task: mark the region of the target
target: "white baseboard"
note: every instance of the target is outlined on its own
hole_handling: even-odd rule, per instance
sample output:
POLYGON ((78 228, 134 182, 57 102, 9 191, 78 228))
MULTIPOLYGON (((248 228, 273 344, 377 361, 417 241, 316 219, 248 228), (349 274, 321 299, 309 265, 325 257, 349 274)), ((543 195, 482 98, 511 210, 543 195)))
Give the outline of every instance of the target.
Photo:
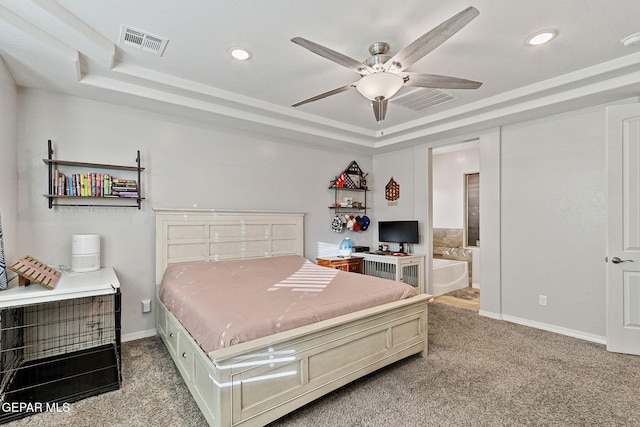
POLYGON ((584 340, 606 345, 607 341, 605 336, 601 336, 558 326, 539 322, 508 315, 501 315, 502 320, 530 327, 564 335, 584 340))
POLYGON ((485 310, 479 310, 478 314, 481 316, 482 316, 498 320, 503 320, 502 315, 499 313, 490 312, 485 310))
POLYGON ((157 331, 155 328, 148 330, 142 331, 126 334, 121 336, 121 341, 124 342, 151 337, 157 335, 157 331))

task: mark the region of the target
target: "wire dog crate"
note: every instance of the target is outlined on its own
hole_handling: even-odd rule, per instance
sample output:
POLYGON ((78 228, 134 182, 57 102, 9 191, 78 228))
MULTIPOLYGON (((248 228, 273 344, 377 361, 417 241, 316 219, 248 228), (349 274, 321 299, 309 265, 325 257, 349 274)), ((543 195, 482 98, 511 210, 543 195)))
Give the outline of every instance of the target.
POLYGON ((112 294, 92 296, 27 305, 7 307, 0 310, 0 424, 43 411, 59 410, 59 406, 91 396, 120 388, 121 380, 121 291, 117 287, 112 294))

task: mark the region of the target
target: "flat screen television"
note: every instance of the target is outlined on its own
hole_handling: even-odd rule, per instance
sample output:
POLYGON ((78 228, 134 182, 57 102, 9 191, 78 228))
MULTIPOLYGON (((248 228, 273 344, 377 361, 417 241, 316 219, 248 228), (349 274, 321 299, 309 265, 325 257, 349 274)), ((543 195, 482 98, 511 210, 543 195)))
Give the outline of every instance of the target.
POLYGON ((407 243, 419 243, 418 222, 417 220, 409 220, 405 221, 378 221, 378 240, 381 242, 394 243, 398 243, 402 244, 407 243))

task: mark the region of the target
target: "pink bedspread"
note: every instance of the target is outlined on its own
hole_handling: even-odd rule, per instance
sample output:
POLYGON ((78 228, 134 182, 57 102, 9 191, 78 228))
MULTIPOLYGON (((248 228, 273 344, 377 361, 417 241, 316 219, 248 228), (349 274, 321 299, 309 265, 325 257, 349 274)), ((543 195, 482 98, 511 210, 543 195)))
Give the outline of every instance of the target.
POLYGON ((160 290, 160 299, 188 331, 206 353, 211 351, 363 309, 416 295, 417 291, 412 287, 403 283, 319 266, 300 256, 277 257, 231 261, 174 264, 166 268, 160 290))

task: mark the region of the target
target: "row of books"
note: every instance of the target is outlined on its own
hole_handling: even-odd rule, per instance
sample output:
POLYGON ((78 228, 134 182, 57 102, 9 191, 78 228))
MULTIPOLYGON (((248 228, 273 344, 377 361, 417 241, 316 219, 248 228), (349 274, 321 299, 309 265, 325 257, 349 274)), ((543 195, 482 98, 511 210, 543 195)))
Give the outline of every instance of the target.
POLYGON ((108 174, 104 174, 92 172, 85 174, 74 174, 67 176, 56 169, 53 179, 53 194, 61 196, 100 197, 120 197, 139 198, 138 185, 137 180, 121 179, 115 178, 108 174))

